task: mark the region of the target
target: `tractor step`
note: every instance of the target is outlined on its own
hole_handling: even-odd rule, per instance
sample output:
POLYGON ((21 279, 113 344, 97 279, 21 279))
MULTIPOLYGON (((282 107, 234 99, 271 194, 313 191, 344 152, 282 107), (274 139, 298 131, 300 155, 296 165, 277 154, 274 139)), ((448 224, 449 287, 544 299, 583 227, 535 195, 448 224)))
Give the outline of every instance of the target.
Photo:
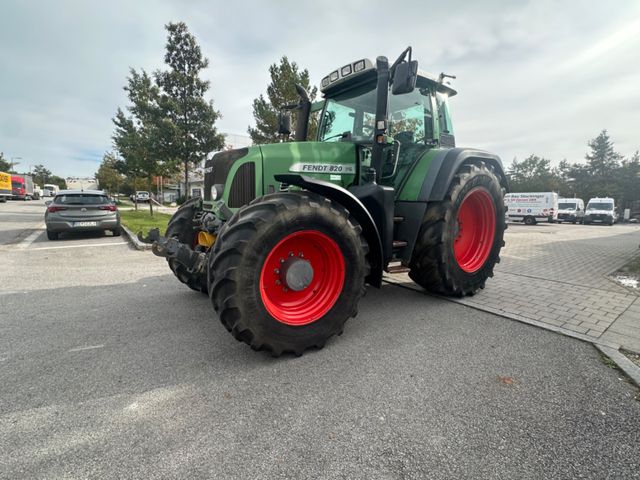
POLYGON ((410 268, 406 266, 399 263, 398 264, 390 265, 387 267, 386 271, 390 274, 405 273, 410 271, 410 268))
POLYGON ((394 249, 398 248, 402 248, 407 246, 408 244, 409 243, 405 241, 395 240, 393 242, 393 247, 394 249))
POLYGON ((393 220, 395 224, 400 223, 402 223, 404 221, 405 217, 401 216, 395 216, 394 215, 393 220))

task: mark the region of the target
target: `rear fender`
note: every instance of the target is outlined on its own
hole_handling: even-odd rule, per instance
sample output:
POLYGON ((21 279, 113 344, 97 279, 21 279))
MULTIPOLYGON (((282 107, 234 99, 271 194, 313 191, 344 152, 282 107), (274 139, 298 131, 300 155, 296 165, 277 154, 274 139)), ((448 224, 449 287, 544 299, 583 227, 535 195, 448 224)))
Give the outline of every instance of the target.
POLYGON ((417 201, 429 202, 434 201, 443 201, 453 178, 464 163, 483 162, 492 167, 494 171, 499 178, 501 185, 508 191, 508 181, 503 169, 501 160, 498 156, 481 150, 462 148, 455 148, 447 150, 442 150, 432 161, 422 185, 417 201))
POLYGON ((369 246, 368 256, 370 263, 370 272, 366 279, 368 283, 380 289, 382 283, 383 265, 383 251, 380 236, 375 222, 360 200, 347 190, 332 183, 297 174, 275 175, 275 179, 286 184, 297 186, 326 197, 344 206, 361 226, 363 235, 369 246))

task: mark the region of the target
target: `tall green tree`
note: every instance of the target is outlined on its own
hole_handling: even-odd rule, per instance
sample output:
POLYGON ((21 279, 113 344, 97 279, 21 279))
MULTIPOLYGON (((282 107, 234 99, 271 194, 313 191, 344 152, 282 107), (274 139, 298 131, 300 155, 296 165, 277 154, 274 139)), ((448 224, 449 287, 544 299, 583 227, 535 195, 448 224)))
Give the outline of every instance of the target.
POLYGON ((606 129, 588 143, 590 150, 585 156, 588 168, 591 174, 597 177, 604 178, 610 178, 614 170, 618 167, 622 156, 615 151, 613 142, 609 136, 606 129))
POLYGON ((3 152, 0 152, 0 171, 7 172, 5 173, 10 173, 9 171, 11 168, 11 164, 6 159, 4 156, 3 152))
MULTIPOLYGON (((309 73, 307 69, 300 71, 296 62, 290 62, 287 56, 283 56, 278 64, 272 64, 269 68, 271 81, 267 88, 266 98, 262 94, 253 101, 253 114, 255 122, 255 127, 248 127, 248 132, 253 142, 257 144, 275 143, 281 140, 278 134, 278 113, 283 106, 296 103, 300 100, 295 88, 295 84, 300 84, 309 94, 311 101, 315 100, 317 93, 317 87, 310 87, 309 73)), ((317 130, 317 119, 313 117, 309 127, 308 138, 314 138, 317 130)), ((292 127, 295 127, 295 110, 292 119, 292 127)))
POLYGON ((509 176, 512 191, 517 192, 557 191, 560 184, 559 174, 556 170, 551 168, 551 161, 536 155, 532 155, 521 161, 514 160, 507 172, 509 176))
POLYGON ((40 185, 44 185, 45 183, 49 183, 49 180, 52 174, 52 172, 40 164, 33 167, 33 176, 36 183, 40 185))
MULTIPOLYGON (((170 142, 166 134, 171 128, 163 117, 163 112, 160 106, 160 90, 151 77, 143 69, 139 72, 132 68, 124 88, 130 102, 125 111, 118 109, 113 121, 116 128, 113 137, 114 145, 122 158, 122 162, 116 161, 111 162, 113 168, 121 173, 131 176, 135 185, 137 179, 146 179, 147 187, 150 191, 152 176, 165 173, 171 170, 175 170, 175 163, 171 149, 170 142)), ((149 202, 149 208, 153 215, 153 202, 149 202)), ((135 206, 137 210, 137 200, 135 206)))
POLYGON ((211 100, 204 99, 211 84, 200 77, 202 71, 208 67, 209 61, 203 55, 194 35, 190 33, 184 22, 166 24, 168 35, 164 60, 169 70, 154 72, 155 80, 161 92, 158 103, 165 121, 158 130, 159 137, 165 157, 179 159, 184 167, 185 191, 189 197, 188 180, 190 167, 201 163, 209 152, 222 149, 224 145, 224 136, 217 131, 215 124, 221 114, 215 109, 211 100))
POLYGON ((617 172, 617 176, 620 187, 621 197, 619 200, 622 207, 631 207, 633 202, 637 202, 640 201, 640 153, 636 151, 631 158, 623 160, 620 167, 617 172))
MULTIPOLYGON (((114 146, 122 157, 122 161, 115 164, 114 167, 121 173, 132 178, 134 183, 141 177, 150 177, 149 168, 149 160, 150 156, 149 147, 149 138, 140 120, 132 116, 125 114, 119 107, 113 121, 115 128, 113 137, 114 146)), ((151 215, 153 213, 152 202, 149 202, 151 215)), ((134 204, 137 211, 137 199, 134 204)))
POLYGON ((48 183, 57 185, 61 190, 67 189, 67 187, 66 180, 63 178, 55 175, 51 175, 48 179, 48 183))
POLYGON ((124 181, 124 177, 118 170, 118 160, 112 152, 107 152, 103 157, 103 159, 99 168, 95 175, 101 189, 105 189, 110 193, 118 193, 120 187, 124 181))

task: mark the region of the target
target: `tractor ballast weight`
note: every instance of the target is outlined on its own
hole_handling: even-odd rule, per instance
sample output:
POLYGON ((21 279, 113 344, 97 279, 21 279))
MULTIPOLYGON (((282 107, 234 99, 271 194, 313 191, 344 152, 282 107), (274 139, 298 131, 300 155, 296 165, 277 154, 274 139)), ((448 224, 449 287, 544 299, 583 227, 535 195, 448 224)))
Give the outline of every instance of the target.
POLYGON ((503 196, 509 187, 498 156, 478 149, 456 148, 446 100, 457 92, 443 81, 452 75, 432 76, 420 71, 409 46, 390 67, 386 57, 377 57, 375 65, 364 58, 333 71, 321 80, 322 102, 312 103, 307 92, 298 85, 299 103, 284 106, 278 129, 286 140, 291 132, 289 110, 296 110, 295 141, 218 152, 205 162, 204 198, 189 200, 172 218, 164 238, 155 231, 153 253, 166 257, 177 278, 192 289, 207 292, 222 324, 239 340, 277 356, 286 351, 299 355, 309 348, 321 348, 331 336, 342 333, 346 319, 355 315, 366 284, 381 288, 384 272, 408 271, 411 278, 428 291, 457 296, 473 294, 484 286, 499 258, 505 226, 503 196), (311 111, 321 111, 316 141, 306 141, 311 111))

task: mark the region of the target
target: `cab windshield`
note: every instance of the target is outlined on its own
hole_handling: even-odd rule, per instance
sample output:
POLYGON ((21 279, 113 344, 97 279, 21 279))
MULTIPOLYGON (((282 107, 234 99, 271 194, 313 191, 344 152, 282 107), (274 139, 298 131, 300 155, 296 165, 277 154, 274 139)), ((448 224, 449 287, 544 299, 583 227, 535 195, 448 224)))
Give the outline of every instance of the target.
MULTIPOLYGON (((319 134, 319 141, 339 141, 346 138, 352 141, 367 143, 373 142, 376 100, 376 84, 370 84, 351 89, 328 100, 321 119, 319 134)), ((433 126, 431 100, 430 91, 424 87, 407 94, 389 96, 389 133, 391 137, 404 143, 425 143, 433 138, 433 126)))
POLYGON ((576 204, 574 203, 559 203, 558 208, 560 210, 575 210, 576 208, 576 204))
POLYGON ((600 210, 609 211, 613 210, 613 204, 611 203, 603 203, 597 202, 599 203, 589 203, 587 206, 587 210, 600 210))

